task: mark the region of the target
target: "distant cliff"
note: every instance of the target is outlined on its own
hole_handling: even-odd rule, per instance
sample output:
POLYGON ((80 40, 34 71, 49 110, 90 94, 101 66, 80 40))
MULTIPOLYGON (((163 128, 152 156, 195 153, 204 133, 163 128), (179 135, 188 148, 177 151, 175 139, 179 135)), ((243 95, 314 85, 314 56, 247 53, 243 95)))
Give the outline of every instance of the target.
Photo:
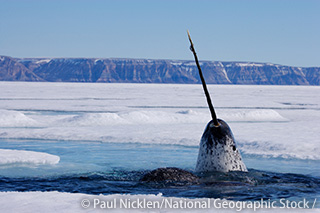
MULTIPOLYGON (((42 58, 22 59, 5 56, 0 56, 0 81, 37 81, 60 82, 107 82, 130 83, 200 83, 197 67, 193 61, 175 60, 158 60, 136 59, 110 59, 64 58, 42 58)), ((212 84, 248 84, 271 85, 320 85, 320 67, 301 68, 267 63, 235 62, 201 61, 200 64, 207 83, 212 84)))

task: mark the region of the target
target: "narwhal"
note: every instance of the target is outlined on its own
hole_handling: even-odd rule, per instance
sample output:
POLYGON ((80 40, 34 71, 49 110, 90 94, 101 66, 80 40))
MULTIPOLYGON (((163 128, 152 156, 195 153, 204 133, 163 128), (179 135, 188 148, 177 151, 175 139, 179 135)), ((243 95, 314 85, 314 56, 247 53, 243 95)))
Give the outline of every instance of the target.
MULTIPOLYGON (((198 157, 195 170, 196 173, 216 172, 221 172, 240 171, 247 172, 247 169, 242 160, 241 154, 237 148, 233 134, 227 123, 221 119, 218 119, 215 112, 202 72, 198 59, 189 31, 188 32, 188 36, 190 43, 190 49, 194 56, 197 67, 211 115, 212 120, 208 123, 202 136, 200 142, 198 157)), ((145 181, 165 181, 169 180, 174 181, 198 182, 198 176, 190 172, 174 167, 170 167, 168 168, 159 168, 148 173, 140 180, 145 181)))
POLYGON ((199 73, 203 88, 210 111, 212 119, 207 125, 201 139, 198 157, 195 172, 203 172, 218 171, 222 172, 237 171, 247 171, 246 167, 242 160, 241 154, 237 148, 233 134, 230 128, 226 122, 221 119, 217 119, 217 117, 207 88, 197 56, 189 31, 188 32, 188 37, 191 45, 190 49, 193 53, 199 73))

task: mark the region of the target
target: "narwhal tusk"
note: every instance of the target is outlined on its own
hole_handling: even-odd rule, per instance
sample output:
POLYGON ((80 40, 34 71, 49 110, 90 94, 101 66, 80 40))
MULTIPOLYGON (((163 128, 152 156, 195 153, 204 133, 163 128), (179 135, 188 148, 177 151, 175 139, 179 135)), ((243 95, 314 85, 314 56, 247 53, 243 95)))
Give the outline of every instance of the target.
POLYGON ((211 101, 210 95, 207 88, 199 63, 196 52, 195 51, 193 43, 191 39, 191 37, 189 31, 187 31, 189 40, 191 45, 190 48, 190 49, 193 53, 195 60, 199 73, 203 88, 207 101, 211 114, 212 119, 215 126, 219 126, 219 123, 217 119, 215 111, 213 105, 211 101))

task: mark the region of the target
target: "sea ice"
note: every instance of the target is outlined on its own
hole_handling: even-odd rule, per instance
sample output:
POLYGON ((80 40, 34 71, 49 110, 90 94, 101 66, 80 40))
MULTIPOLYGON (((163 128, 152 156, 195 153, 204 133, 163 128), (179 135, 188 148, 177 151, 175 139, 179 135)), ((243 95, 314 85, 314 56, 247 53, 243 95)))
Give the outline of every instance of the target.
POLYGON ((52 155, 47 153, 37 152, 32 151, 16 150, 4 149, 0 149, 0 157, 1 155, 0 161, 0 165, 13 164, 20 164, 18 165, 24 164, 26 165, 33 164, 37 165, 42 164, 48 164, 50 165, 59 163, 60 159, 59 156, 52 155))
MULTIPOLYGON (((201 85, 147 84, 103 84, 81 83, 47 83, 25 82, 0 82, 0 88, 2 92, 0 96, 0 137, 7 139, 39 139, 83 141, 92 141, 129 143, 134 142, 150 144, 175 144, 189 146, 198 146, 200 138, 206 125, 210 119, 210 115, 202 89, 201 85)), ((207 85, 218 117, 226 121, 231 128, 241 152, 246 154, 267 157, 273 157, 320 160, 320 151, 318 145, 318 132, 320 128, 320 88, 308 86, 272 86, 240 85, 207 85)))
MULTIPOLYGON (((155 195, 151 194, 145 195, 115 194, 111 195, 91 195, 76 193, 67 193, 52 191, 54 192, 0 192, 0 208, 2 213, 17 212, 32 213, 42 211, 48 213, 52 213, 61 212, 65 213, 82 212, 102 212, 106 211, 119 212, 193 212, 240 212, 255 212, 253 207, 248 205, 248 207, 238 202, 225 200, 201 198, 202 199, 192 199, 172 197, 165 197, 161 194, 155 195), (190 208, 197 205, 202 207, 200 208, 190 208), (224 206, 218 204, 224 202, 224 206), (160 204, 163 208, 157 208, 160 204), (245 206, 248 208, 243 209, 241 208, 245 206), (147 202, 150 204, 148 209, 147 202), (153 206, 157 207, 152 209, 153 206)), ((279 207, 272 208, 265 205, 264 208, 257 208, 258 212, 298 212, 320 212, 320 209, 309 209, 289 208, 280 208, 279 207)), ((312 208, 312 203, 308 203, 312 208)))

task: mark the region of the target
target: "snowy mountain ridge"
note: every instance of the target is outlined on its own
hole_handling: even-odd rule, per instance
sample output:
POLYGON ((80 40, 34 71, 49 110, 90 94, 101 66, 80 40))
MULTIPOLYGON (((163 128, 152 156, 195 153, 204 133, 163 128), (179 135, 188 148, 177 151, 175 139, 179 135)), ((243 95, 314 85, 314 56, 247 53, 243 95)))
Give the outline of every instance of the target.
MULTIPOLYGON (((197 67, 194 61, 180 60, 163 60, 141 59, 94 58, 14 58, 6 56, 0 56, 0 81, 37 81, 60 82, 97 82, 130 83, 188 83, 186 84, 200 83, 197 67)), ((212 84, 247 84, 270 85, 320 85, 320 67, 294 67, 268 63, 238 62, 201 61, 200 64, 207 83, 212 84)))

